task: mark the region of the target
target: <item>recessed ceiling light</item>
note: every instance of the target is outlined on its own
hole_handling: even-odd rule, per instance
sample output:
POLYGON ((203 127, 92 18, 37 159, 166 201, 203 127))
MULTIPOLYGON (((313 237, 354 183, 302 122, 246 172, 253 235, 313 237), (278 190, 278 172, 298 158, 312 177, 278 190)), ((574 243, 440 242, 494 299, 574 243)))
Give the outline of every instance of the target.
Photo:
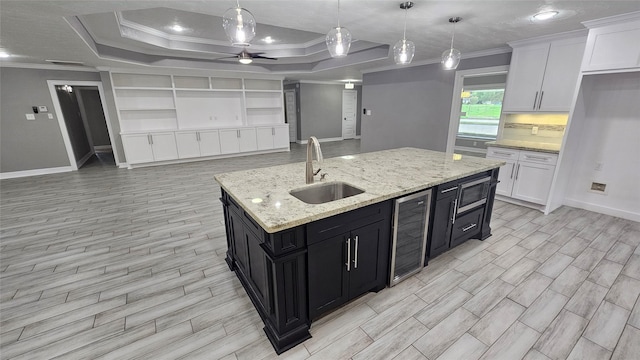
POLYGON ((275 42, 275 38, 274 40, 271 36, 268 36, 264 38, 263 37, 262 41, 268 44, 270 44, 274 42, 275 42))
POLYGON ((170 27, 170 29, 176 32, 182 32, 186 29, 184 28, 178 24, 174 24, 174 25, 170 27))
POLYGON ((557 11, 544 11, 533 15, 533 19, 538 21, 542 21, 550 19, 554 17, 560 13, 557 11))
POLYGON ((0 58, 6 58, 10 57, 10 53, 9 55, 8 53, 4 51, 0 51, 0 58))

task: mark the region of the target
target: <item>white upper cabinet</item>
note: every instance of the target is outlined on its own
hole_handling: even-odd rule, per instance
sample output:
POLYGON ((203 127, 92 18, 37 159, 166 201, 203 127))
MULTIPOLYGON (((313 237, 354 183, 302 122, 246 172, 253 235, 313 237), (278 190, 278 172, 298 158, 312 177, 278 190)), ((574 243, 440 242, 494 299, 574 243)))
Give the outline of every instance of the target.
POLYGON ((590 28, 584 58, 582 64, 582 71, 616 71, 640 68, 640 15, 637 14, 633 15, 622 15, 618 17, 586 22, 584 24, 590 28))
POLYGON ((511 44, 514 48, 508 78, 503 108, 503 112, 569 112, 579 72, 586 39, 581 36, 551 41, 531 43, 524 45, 511 44))

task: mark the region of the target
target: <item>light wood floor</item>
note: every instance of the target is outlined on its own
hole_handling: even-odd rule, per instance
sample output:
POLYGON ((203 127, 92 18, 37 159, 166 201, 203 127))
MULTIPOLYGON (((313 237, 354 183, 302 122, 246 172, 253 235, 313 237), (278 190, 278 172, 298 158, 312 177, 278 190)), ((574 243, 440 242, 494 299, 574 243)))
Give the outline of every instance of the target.
MULTIPOLYGON (((212 177, 215 173, 301 161, 305 158, 305 146, 295 145, 292 152, 122 171, 95 159, 79 172, 1 181, 0 350, 2 359, 89 358, 119 359, 136 358, 159 359, 259 359, 276 357, 262 330, 263 325, 235 275, 224 264, 225 235, 218 187, 212 177)), ((283 354, 282 358, 345 359, 638 359, 640 355, 640 224, 565 206, 549 216, 519 206, 497 202, 492 223, 493 236, 483 242, 473 240, 431 261, 427 269, 394 287, 366 295, 312 324, 312 339, 283 354)), ((326 157, 360 152, 358 140, 321 144, 326 157)))

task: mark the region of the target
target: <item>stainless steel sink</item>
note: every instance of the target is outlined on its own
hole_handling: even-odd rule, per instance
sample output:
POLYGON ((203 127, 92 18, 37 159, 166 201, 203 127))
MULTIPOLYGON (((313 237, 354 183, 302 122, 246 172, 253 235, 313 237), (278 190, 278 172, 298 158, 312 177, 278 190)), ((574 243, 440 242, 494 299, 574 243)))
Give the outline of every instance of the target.
POLYGON ((308 204, 320 204, 329 202, 364 193, 365 191, 344 182, 328 182, 317 185, 291 190, 289 194, 308 204))

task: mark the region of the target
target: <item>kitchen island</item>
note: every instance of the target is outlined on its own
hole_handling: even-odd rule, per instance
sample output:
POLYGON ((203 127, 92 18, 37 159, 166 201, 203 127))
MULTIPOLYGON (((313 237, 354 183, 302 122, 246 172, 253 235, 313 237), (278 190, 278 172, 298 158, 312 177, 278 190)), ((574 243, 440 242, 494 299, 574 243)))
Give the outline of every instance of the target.
POLYGON ((428 251, 426 255, 432 257, 470 238, 484 239, 490 235, 490 221, 499 167, 505 162, 471 157, 455 158, 450 154, 412 148, 403 148, 362 154, 343 156, 324 160, 319 166, 326 179, 309 185, 305 184, 305 162, 222 174, 215 177, 221 187, 227 235, 227 263, 236 273, 265 324, 264 330, 277 353, 285 351, 310 337, 309 330, 312 320, 364 293, 383 289, 388 281, 390 262, 393 200, 426 189, 433 189, 433 202, 431 207, 428 243, 436 251, 428 251), (310 188, 337 181, 346 183, 365 192, 337 200, 320 204, 308 204, 290 194, 291 190, 310 188), (475 184, 484 181, 484 201, 467 212, 455 212, 462 197, 462 183, 475 184), (472 225, 463 223, 467 218, 472 225))

